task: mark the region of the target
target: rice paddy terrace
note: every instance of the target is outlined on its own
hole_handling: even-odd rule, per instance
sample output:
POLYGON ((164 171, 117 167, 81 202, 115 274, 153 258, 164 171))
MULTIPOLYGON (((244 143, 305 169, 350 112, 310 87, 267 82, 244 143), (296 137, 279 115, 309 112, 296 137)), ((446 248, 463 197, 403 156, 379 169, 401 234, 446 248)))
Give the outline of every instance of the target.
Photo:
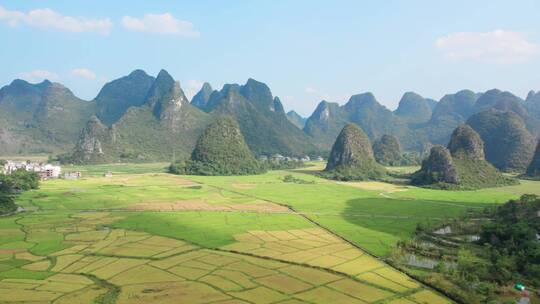
POLYGON ((475 191, 441 191, 379 183, 339 183, 318 178, 309 171, 273 171, 260 176, 225 177, 176 176, 164 173, 165 164, 109 165, 72 168, 82 171, 84 178, 79 180, 57 180, 43 182, 40 190, 23 193, 17 202, 27 211, 0 219, 0 303, 395 303, 453 303, 448 299, 383 262, 394 244, 412 234, 418 222, 436 221, 463 214, 468 210, 504 202, 521 194, 539 192, 538 183, 523 181, 521 185, 475 191), (113 177, 101 177, 106 170, 114 172, 113 177))

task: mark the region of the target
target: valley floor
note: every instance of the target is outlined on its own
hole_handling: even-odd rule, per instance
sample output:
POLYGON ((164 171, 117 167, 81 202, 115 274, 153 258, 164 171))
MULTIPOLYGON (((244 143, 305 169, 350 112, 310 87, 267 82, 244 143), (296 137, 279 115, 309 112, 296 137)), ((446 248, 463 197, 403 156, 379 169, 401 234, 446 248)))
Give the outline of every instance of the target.
POLYGON ((438 191, 373 182, 357 183, 338 183, 315 177, 312 168, 288 171, 273 171, 263 175, 222 177, 177 176, 164 173, 166 164, 133 164, 63 168, 67 171, 79 170, 84 174, 81 180, 56 180, 43 182, 40 190, 23 193, 17 201, 26 212, 0 218, 0 303, 309 303, 452 303, 449 299, 386 264, 384 259, 398 241, 410 237, 419 222, 435 222, 462 215, 468 211, 504 202, 523 193, 540 193, 539 182, 524 181, 518 186, 472 191, 438 191), (115 176, 108 178, 101 176, 111 170, 115 176))

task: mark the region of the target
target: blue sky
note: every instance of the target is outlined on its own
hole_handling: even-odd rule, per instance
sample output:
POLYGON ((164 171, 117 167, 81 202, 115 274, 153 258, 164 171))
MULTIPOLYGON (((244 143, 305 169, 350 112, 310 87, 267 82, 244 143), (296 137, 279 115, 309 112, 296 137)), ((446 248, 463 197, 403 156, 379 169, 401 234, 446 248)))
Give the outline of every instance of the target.
POLYGON ((275 95, 280 96, 287 109, 294 109, 304 115, 309 115, 321 99, 344 103, 351 94, 370 91, 387 107, 394 110, 403 92, 414 91, 424 96, 439 99, 445 94, 466 88, 479 91, 495 88, 512 91, 522 97, 531 89, 540 90, 540 1, 365 1, 318 1, 310 0, 282 1, 0 1, 0 85, 6 85, 16 78, 38 81, 45 77, 63 83, 84 99, 93 99, 104 83, 127 74, 134 69, 140 68, 154 75, 162 68, 170 72, 191 96, 205 80, 218 89, 225 83, 243 83, 250 77, 267 83, 275 95))

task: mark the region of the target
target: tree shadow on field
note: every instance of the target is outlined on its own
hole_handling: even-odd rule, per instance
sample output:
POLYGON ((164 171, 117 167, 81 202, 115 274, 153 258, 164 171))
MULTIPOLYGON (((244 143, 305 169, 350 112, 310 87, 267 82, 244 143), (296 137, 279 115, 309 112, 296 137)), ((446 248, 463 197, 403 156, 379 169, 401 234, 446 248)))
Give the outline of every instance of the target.
POLYGON ((341 215, 347 221, 353 224, 376 231, 385 233, 402 238, 409 238, 414 232, 418 223, 434 223, 445 221, 451 218, 460 216, 466 213, 469 209, 469 207, 442 201, 424 200, 411 200, 387 198, 382 196, 379 198, 371 198, 353 199, 346 202, 346 206, 341 215))

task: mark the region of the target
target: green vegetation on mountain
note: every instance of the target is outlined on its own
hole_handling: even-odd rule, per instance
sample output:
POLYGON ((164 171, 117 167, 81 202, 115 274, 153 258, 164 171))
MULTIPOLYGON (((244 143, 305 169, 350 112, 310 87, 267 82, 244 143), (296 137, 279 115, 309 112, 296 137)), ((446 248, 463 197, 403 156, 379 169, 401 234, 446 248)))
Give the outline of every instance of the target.
POLYGON ((249 79, 245 85, 229 84, 225 85, 222 90, 213 92, 204 110, 214 116, 228 115, 232 117, 237 121, 249 147, 257 155, 271 155, 277 153, 288 156, 318 155, 318 150, 311 142, 310 138, 289 121, 278 98, 273 97, 268 87, 263 83, 249 79))
POLYGON ((189 160, 171 164, 170 171, 177 174, 202 175, 241 175, 256 174, 264 172, 264 170, 254 157, 245 142, 240 130, 238 123, 231 117, 221 117, 215 122, 208 126, 198 140, 189 160))
POLYGON ((516 180, 504 176, 492 165, 485 160, 483 142, 479 135, 468 125, 462 124, 455 129, 452 135, 448 148, 452 157, 458 173, 459 186, 464 189, 475 189, 489 187, 495 187, 516 184, 516 180))
POLYGON ((206 107, 206 106, 209 100, 212 93, 213 93, 213 89, 209 83, 205 82, 199 92, 193 96, 192 101, 191 99, 191 104, 201 109, 207 108, 206 107))
POLYGON ((533 158, 531 162, 527 168, 526 173, 527 176, 536 179, 540 179, 540 139, 537 144, 533 158))
POLYGON ((188 101, 179 85, 166 71, 162 70, 145 95, 145 100, 142 105, 130 107, 116 123, 109 127, 105 126, 98 118, 93 117, 81 134, 80 138, 70 156, 59 158, 65 162, 86 163, 101 163, 115 161, 169 161, 175 157, 187 157, 192 150, 198 137, 211 120, 210 116, 192 106, 188 101))
POLYGON ((437 145, 432 147, 428 158, 423 161, 422 164, 421 169, 413 174, 411 180, 412 185, 427 186, 435 188, 447 189, 456 188, 459 182, 457 170, 450 153, 444 146, 437 145))
POLYGON ((411 123, 424 123, 430 120, 432 115, 433 107, 435 106, 431 100, 426 99, 419 95, 413 92, 406 92, 402 97, 399 103, 398 107, 394 112, 394 114, 411 123))
POLYGON ((55 153, 68 150, 77 139, 80 131, 90 117, 94 110, 94 103, 81 100, 74 96, 72 92, 60 84, 46 81, 36 84, 31 84, 23 80, 14 80, 11 84, 0 89, 0 154, 9 155, 27 153, 55 153))
POLYGON ((291 123, 292 123, 300 129, 303 129, 306 123, 307 118, 305 118, 301 116, 296 112, 293 110, 286 113, 287 117, 291 123))
POLYGON ((534 153, 535 143, 533 136, 527 130, 523 121, 520 116, 511 111, 507 112, 502 112, 494 109, 490 109, 478 113, 470 117, 467 122, 480 136, 484 143, 484 148, 486 159, 497 168, 504 171, 513 171, 522 172, 526 169, 530 162, 534 153))
POLYGON ((480 161, 485 160, 483 142, 478 133, 473 130, 470 126, 464 124, 460 124, 453 132, 447 147, 453 157, 462 156, 475 160, 480 161))
POLYGON ((479 95, 469 90, 463 90, 453 94, 446 94, 437 104, 430 120, 423 129, 429 141, 435 144, 446 144, 450 137, 452 131, 460 124, 466 121, 468 117, 474 113, 474 105, 478 98, 479 95))
POLYGON ((492 89, 484 93, 478 100, 475 105, 475 112, 480 112, 489 109, 493 109, 505 112, 511 111, 519 116, 523 121, 528 131, 534 135, 540 135, 540 121, 530 115, 525 107, 522 99, 509 92, 501 91, 496 89, 492 89))
POLYGON ((126 112, 130 107, 137 106, 142 106, 146 100, 147 94, 155 79, 154 77, 147 75, 143 70, 135 70, 128 75, 112 81, 104 85, 97 96, 94 100, 97 106, 97 116, 104 124, 111 125, 119 120, 126 112))
POLYGON ((405 120, 400 118, 391 111, 379 103, 372 94, 368 92, 351 96, 349 100, 345 105, 341 106, 336 103, 331 103, 323 101, 318 105, 315 111, 308 119, 304 128, 304 132, 312 137, 314 142, 322 149, 328 149, 333 144, 334 140, 345 125, 352 122, 362 128, 369 137, 373 140, 385 134, 390 134, 398 137, 407 150, 414 150, 419 141, 413 138, 405 120))
POLYGON ((538 120, 540 120, 540 91, 538 92, 530 91, 528 95, 524 104, 525 107, 528 111, 531 116, 538 120))
POLYGON ((342 129, 349 121, 347 115, 339 104, 328 102, 323 100, 318 105, 313 113, 306 121, 303 131, 309 135, 316 144, 323 150, 329 150, 342 129))
POLYGON ((327 165, 322 175, 327 178, 339 180, 372 180, 384 178, 386 175, 386 170, 375 161, 371 144, 367 135, 355 124, 347 124, 339 134, 332 148, 327 165))
POLYGON ((348 102, 344 105, 344 109, 349 115, 350 120, 360 126, 363 131, 371 138, 376 138, 381 136, 384 134, 391 134, 399 137, 405 140, 405 135, 402 131, 407 129, 405 123, 399 119, 388 109, 377 101, 372 93, 364 93, 351 96, 348 102))
MULTIPOLYGON (((250 79, 243 85, 227 84, 219 91, 205 83, 190 104, 178 83, 165 70, 161 70, 155 79, 141 70, 136 70, 128 75, 107 83, 93 101, 84 101, 77 98, 66 88, 59 84, 46 81, 35 85, 18 79, 0 90, 0 154, 8 155, 37 153, 56 155, 72 151, 87 123, 93 115, 111 131, 110 140, 100 139, 106 161, 146 161, 169 160, 176 154, 184 156, 189 154, 202 130, 219 115, 230 115, 237 121, 249 147, 257 156, 279 154, 296 157, 325 155, 331 148, 335 139, 346 124, 353 123, 362 128, 373 142, 385 134, 396 137, 404 151, 407 161, 414 161, 417 155, 433 144, 443 144, 447 142, 453 129, 476 113, 491 109, 516 113, 524 122, 526 128, 533 137, 539 135, 540 125, 537 113, 539 94, 531 92, 525 102, 510 93, 493 89, 481 95, 467 90, 447 95, 439 103, 412 92, 404 93, 397 110, 391 111, 379 103, 371 93, 353 95, 344 105, 322 101, 309 119, 304 119, 292 111, 286 114, 281 102, 264 83, 250 79)), ((524 170, 527 164, 521 163, 510 168, 505 170, 524 170)), ((492 154, 488 152, 487 157, 490 162, 492 154)), ((486 150, 492 145, 486 141, 486 150)))
POLYGON ((373 143, 373 150, 374 156, 377 162, 383 165, 388 166, 396 166, 403 165, 403 160, 401 147, 398 140, 395 136, 385 134, 382 136, 373 143))

